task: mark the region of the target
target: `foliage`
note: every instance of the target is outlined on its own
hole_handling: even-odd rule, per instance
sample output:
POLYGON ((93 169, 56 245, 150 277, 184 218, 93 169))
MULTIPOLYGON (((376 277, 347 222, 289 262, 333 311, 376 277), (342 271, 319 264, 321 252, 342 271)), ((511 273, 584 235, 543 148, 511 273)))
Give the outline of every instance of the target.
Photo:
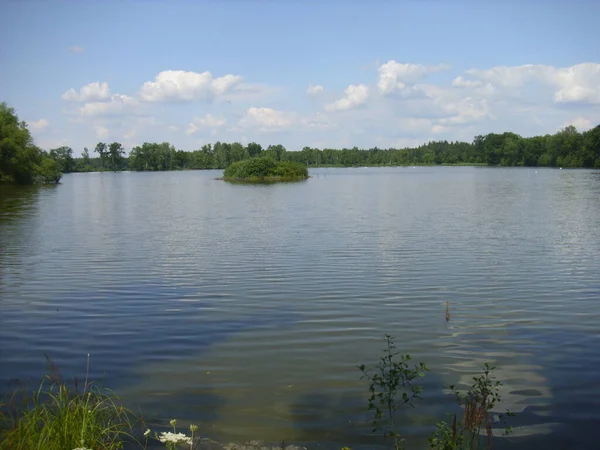
POLYGON ((305 165, 296 162, 282 161, 276 161, 268 157, 260 157, 242 161, 234 162, 226 168, 223 175, 225 180, 255 181, 266 180, 279 180, 283 181, 290 180, 299 180, 308 178, 308 171, 305 165))
POLYGON ((51 158, 44 157, 40 161, 39 165, 34 168, 34 174, 33 179, 34 183, 49 184, 54 184, 58 183, 62 176, 60 166, 58 162, 51 158))
POLYGON ((413 368, 409 367, 410 355, 401 354, 396 350, 393 337, 386 334, 384 339, 386 343, 383 356, 375 368, 367 368, 364 364, 358 367, 363 374, 363 378, 367 378, 369 382, 369 391, 368 408, 373 414, 373 432, 382 433, 384 437, 393 437, 395 449, 401 449, 403 441, 398 431, 397 412, 400 408, 406 405, 414 407, 413 400, 421 398, 422 387, 414 382, 423 377, 428 369, 424 363, 417 364, 413 368))
MULTIPOLYGON (((459 405, 463 408, 463 417, 459 420, 455 413, 452 417, 451 425, 444 421, 438 422, 436 431, 430 439, 430 448, 437 450, 475 450, 482 447, 482 433, 485 431, 487 449, 491 449, 493 435, 492 431, 493 417, 492 411, 494 407, 500 400, 499 387, 503 384, 491 374, 495 368, 486 363, 482 375, 473 377, 473 384, 465 394, 458 391, 455 386, 449 386, 455 396, 459 405)), ((510 433, 510 428, 506 428, 506 433, 510 433)), ((507 415, 512 416, 513 414, 507 411, 507 415)))
POLYGON ((64 381, 52 361, 48 358, 52 373, 45 377, 37 390, 31 393, 25 389, 17 390, 13 393, 8 404, 12 408, 2 417, 8 430, 2 438, 0 450, 28 450, 32 449, 59 450, 81 448, 88 448, 109 450, 122 448, 123 442, 132 429, 131 413, 119 404, 119 399, 111 392, 86 381, 81 391, 76 380, 71 384, 64 381))
POLYGON ((61 177, 60 168, 48 154, 34 145, 33 140, 25 122, 20 121, 13 108, 9 108, 5 103, 0 103, 0 182, 11 182, 19 184, 48 183, 57 183, 61 177))
MULTIPOLYGON (((259 144, 253 142, 245 146, 238 142, 230 143, 218 142, 204 145, 201 149, 190 151, 178 150, 169 143, 147 143, 133 148, 129 157, 129 169, 138 171, 209 169, 223 169, 236 162, 258 157, 267 157, 275 161, 286 161, 302 163, 307 166, 332 166, 339 167, 362 166, 449 165, 480 165, 572 167, 600 167, 600 126, 581 134, 571 125, 553 135, 524 138, 514 133, 490 134, 475 137, 472 143, 464 142, 433 141, 415 148, 389 149, 372 148, 368 149, 350 148, 338 149, 305 147, 299 151, 288 151, 281 145, 270 145, 265 149, 259 144)), ((83 162, 84 156, 76 161, 76 171, 90 166, 97 170, 103 170, 106 161, 95 157, 83 162)), ((127 160, 123 158, 123 167, 127 167, 127 160)))
POLYGON ((49 151, 49 156, 58 163, 61 172, 65 173, 69 173, 75 171, 75 161, 73 157, 73 151, 70 147, 64 146, 49 151))

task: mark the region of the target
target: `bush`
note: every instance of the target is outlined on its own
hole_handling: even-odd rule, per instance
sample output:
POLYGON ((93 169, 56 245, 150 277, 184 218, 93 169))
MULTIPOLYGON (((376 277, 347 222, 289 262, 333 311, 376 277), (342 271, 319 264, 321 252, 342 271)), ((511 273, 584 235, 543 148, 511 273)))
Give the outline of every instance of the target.
POLYGON ((235 162, 230 165, 224 170, 223 177, 225 180, 234 181, 285 181, 299 180, 308 178, 308 169, 304 164, 296 162, 282 161, 277 162, 268 157, 260 157, 247 160, 235 162))
POLYGON ((39 166, 36 166, 34 172, 34 182, 44 184, 53 184, 58 183, 62 176, 60 166, 58 162, 51 158, 46 156, 43 156, 39 166))

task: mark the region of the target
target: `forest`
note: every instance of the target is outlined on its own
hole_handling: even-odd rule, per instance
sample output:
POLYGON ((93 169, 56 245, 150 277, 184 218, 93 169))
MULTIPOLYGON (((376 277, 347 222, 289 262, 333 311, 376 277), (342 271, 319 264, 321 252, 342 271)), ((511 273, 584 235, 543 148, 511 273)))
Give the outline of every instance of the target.
POLYGON ((477 135, 471 143, 464 142, 432 141, 415 148, 379 148, 361 149, 357 148, 323 149, 305 147, 301 150, 290 151, 280 144, 264 147, 254 142, 248 144, 217 142, 192 151, 179 150, 169 143, 145 143, 135 147, 127 154, 122 144, 98 142, 91 151, 84 147, 80 157, 75 157, 73 149, 65 146, 45 151, 35 146, 25 122, 20 122, 13 109, 1 102, 0 107, 0 181, 28 184, 36 182, 57 182, 61 173, 103 171, 149 171, 223 169, 235 162, 257 157, 266 157, 278 161, 300 162, 310 167, 334 166, 339 167, 368 166, 439 165, 536 166, 575 168, 600 168, 600 125, 582 133, 573 126, 568 126, 554 134, 530 137, 523 137, 511 132, 477 135))
POLYGON ((245 146, 238 142, 231 143, 219 142, 204 145, 201 149, 190 151, 179 150, 169 143, 145 143, 132 149, 128 157, 124 156, 123 147, 118 143, 98 143, 93 151, 98 157, 91 157, 89 149, 84 149, 82 158, 72 158, 72 149, 65 147, 49 151, 60 163, 64 172, 75 171, 120 170, 147 171, 198 169, 224 169, 232 163, 255 157, 269 157, 276 161, 291 161, 303 163, 310 167, 337 166, 341 167, 399 165, 451 165, 530 166, 600 168, 600 125, 581 134, 574 126, 569 126, 554 134, 524 138, 512 132, 476 136, 471 143, 463 142, 433 141, 415 148, 393 149, 369 148, 322 149, 306 147, 298 151, 290 151, 281 145, 269 145, 266 149, 254 142, 245 146))

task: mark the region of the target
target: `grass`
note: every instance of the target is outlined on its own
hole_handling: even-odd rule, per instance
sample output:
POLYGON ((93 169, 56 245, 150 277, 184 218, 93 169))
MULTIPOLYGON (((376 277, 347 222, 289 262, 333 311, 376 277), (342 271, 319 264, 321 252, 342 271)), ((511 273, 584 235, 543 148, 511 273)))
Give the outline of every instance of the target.
POLYGON ((81 389, 76 379, 71 383, 67 383, 60 375, 53 362, 48 358, 51 368, 51 373, 45 377, 36 391, 28 392, 26 388, 15 390, 3 405, 1 418, 3 432, 0 438, 0 450, 70 450, 78 448, 92 448, 96 450, 106 450, 121 449, 126 439, 133 439, 132 434, 134 419, 133 414, 121 405, 119 399, 112 391, 103 389, 92 383, 85 382, 81 389))

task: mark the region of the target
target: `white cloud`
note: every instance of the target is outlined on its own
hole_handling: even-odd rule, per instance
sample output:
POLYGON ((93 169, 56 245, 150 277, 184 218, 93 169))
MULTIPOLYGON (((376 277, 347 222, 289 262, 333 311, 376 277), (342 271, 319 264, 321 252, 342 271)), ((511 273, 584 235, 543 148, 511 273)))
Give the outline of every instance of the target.
POLYGON ((113 94, 107 102, 92 102, 84 104, 78 111, 80 115, 85 116, 92 117, 110 115, 114 115, 127 114, 133 111, 133 110, 139 103, 135 98, 120 94, 113 94))
POLYGON ((440 125, 434 125, 431 129, 432 133, 436 134, 440 134, 450 130, 450 128, 446 126, 440 125))
POLYGON ((102 101, 108 99, 110 96, 110 90, 108 84, 105 82, 102 83, 98 82, 92 82, 79 89, 79 92, 72 88, 66 91, 62 96, 63 100, 77 102, 102 101))
POLYGON ((333 122, 324 114, 317 112, 317 113, 305 116, 301 118, 300 122, 304 128, 308 131, 319 131, 330 130, 338 126, 333 122))
POLYGON ((596 63, 585 63, 566 68, 558 69, 555 74, 555 79, 553 84, 559 88, 555 93, 555 100, 559 103, 576 103, 580 102, 585 103, 600 103, 600 64, 596 63))
POLYGON ((143 101, 152 102, 181 101, 208 100, 217 95, 221 95, 227 92, 234 86, 242 81, 242 76, 228 74, 222 77, 214 78, 211 73, 207 71, 202 73, 190 72, 178 70, 168 70, 159 73, 155 78, 155 81, 149 81, 144 83, 139 92, 140 97, 143 101))
POLYGON ((85 51, 84 47, 80 46, 73 46, 69 47, 68 51, 72 53, 82 53, 85 51))
POLYGON ((364 84, 360 84, 356 85, 349 85, 344 91, 345 96, 338 100, 328 104, 324 107, 326 111, 338 111, 349 110, 365 103, 369 96, 369 87, 364 84))
POLYGON ((419 64, 399 63, 394 60, 391 60, 380 66, 378 70, 379 74, 378 87, 382 94, 388 94, 395 90, 402 90, 406 89, 408 84, 414 83, 422 78, 429 73, 441 71, 449 69, 450 65, 442 64, 434 66, 427 66, 419 64))
POLYGON ((450 117, 438 119, 439 124, 444 125, 454 125, 470 123, 487 117, 490 113, 490 108, 486 99, 467 97, 456 101, 444 103, 442 105, 443 111, 451 115, 450 117))
POLYGON ((41 118, 40 120, 33 122, 29 122, 28 125, 31 128, 39 131, 43 130, 48 127, 49 123, 47 119, 41 118))
POLYGON ((566 126, 573 125, 579 131, 581 132, 586 131, 592 128, 594 126, 593 125, 592 121, 586 118, 582 117, 577 117, 570 120, 564 122, 563 127, 568 127, 566 126))
POLYGON ((187 134, 193 134, 201 128, 216 128, 224 126, 228 121, 223 117, 215 117, 210 114, 206 114, 205 116, 201 117, 195 117, 189 125, 186 131, 187 134))
POLYGON ((485 80, 498 87, 509 89, 518 89, 532 83, 548 86, 554 90, 553 98, 556 103, 581 103, 600 104, 600 63, 583 63, 568 67, 562 68, 546 65, 498 66, 486 70, 476 69, 467 70, 466 73, 476 78, 485 80))
POLYGON ((290 127, 294 121, 294 117, 292 113, 286 112, 264 107, 259 108, 255 107, 249 107, 242 118, 239 122, 239 126, 243 128, 253 127, 257 127, 259 131, 264 132, 281 130, 290 127))
MULTIPOLYGON (((402 146, 442 139, 471 141, 474 135, 492 132, 513 131, 524 136, 553 133, 562 127, 572 124, 582 131, 600 123, 599 75, 600 64, 586 63, 564 68, 536 65, 481 68, 462 71, 423 81, 428 74, 449 68, 445 65, 402 64, 389 61, 371 72, 371 78, 362 84, 354 83, 337 95, 320 85, 298 86, 316 98, 311 102, 296 89, 291 93, 278 86, 243 82, 236 74, 215 78, 209 73, 172 71, 162 72, 136 94, 110 94, 107 83, 95 83, 64 93, 68 100, 83 102, 65 106, 66 113, 76 112, 66 124, 70 129, 60 130, 60 137, 68 135, 73 148, 87 146, 96 139, 115 139, 129 147, 145 142, 170 140, 178 148, 189 150, 208 140, 256 142, 267 145, 276 141, 291 149, 301 149, 304 145, 338 147, 402 146), (220 101, 210 112, 190 119, 190 105, 159 103, 171 100, 216 99, 220 101), (80 137, 88 133, 89 142, 80 137)), ((48 117, 53 122, 50 132, 40 133, 40 139, 55 132, 55 121, 48 117)), ((31 130, 44 128, 41 120, 31 125, 31 130)))
POLYGON ((109 130, 106 128, 102 126, 98 125, 94 125, 93 127, 94 129, 96 138, 101 139, 105 139, 109 134, 109 130))
POLYGON ((310 84, 307 89, 307 91, 306 91, 308 95, 317 95, 323 92, 324 90, 323 86, 318 84, 316 85, 310 84))
POLYGON ((457 87, 478 87, 482 85, 482 81, 465 80, 462 76, 458 76, 453 80, 452 85, 452 86, 457 87))
POLYGON ((467 74, 489 82, 495 86, 511 89, 519 88, 523 86, 527 83, 534 80, 543 80, 548 79, 548 70, 550 66, 528 64, 520 66, 496 66, 489 69, 470 69, 465 72, 467 74))

